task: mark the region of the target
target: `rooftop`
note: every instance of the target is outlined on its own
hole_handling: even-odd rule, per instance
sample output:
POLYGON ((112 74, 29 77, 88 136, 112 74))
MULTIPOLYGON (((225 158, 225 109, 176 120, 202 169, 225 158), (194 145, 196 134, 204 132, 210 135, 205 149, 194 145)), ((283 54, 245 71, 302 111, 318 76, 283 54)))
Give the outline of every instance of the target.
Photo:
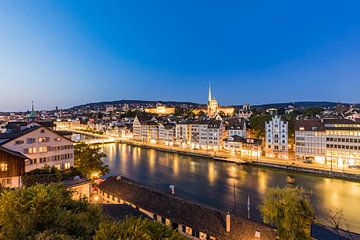
POLYGON ((262 224, 244 219, 231 215, 231 232, 227 234, 225 227, 225 221, 226 213, 219 210, 207 207, 178 197, 174 195, 164 193, 152 190, 140 184, 123 177, 115 177, 114 176, 106 179, 99 187, 101 190, 118 197, 139 207, 150 211, 154 213, 170 219, 174 222, 188 226, 216 237, 219 239, 229 240, 242 239, 246 240, 254 239, 256 230, 261 233, 261 239, 275 239, 275 234, 273 229, 262 224))

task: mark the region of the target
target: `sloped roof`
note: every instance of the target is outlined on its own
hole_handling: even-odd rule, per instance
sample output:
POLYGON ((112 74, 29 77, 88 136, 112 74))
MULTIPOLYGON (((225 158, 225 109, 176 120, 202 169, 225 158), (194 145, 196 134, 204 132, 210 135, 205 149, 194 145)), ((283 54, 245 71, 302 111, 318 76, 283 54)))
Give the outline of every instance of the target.
POLYGON ((123 177, 119 178, 113 176, 106 179, 98 188, 103 191, 120 198, 137 206, 162 216, 168 218, 177 223, 185 225, 209 234, 223 240, 235 240, 240 239, 247 240, 254 239, 255 231, 260 231, 262 240, 275 239, 275 234, 273 229, 262 224, 244 219, 231 215, 231 232, 227 234, 225 220, 226 214, 216 209, 211 208, 168 194, 152 190, 140 184, 123 177))
POLYGON ((38 129, 42 127, 43 126, 38 125, 34 125, 34 126, 27 128, 22 131, 19 131, 11 133, 4 133, 0 134, 0 139, 1 139, 5 140, 1 142, 2 145, 12 140, 20 137, 38 129))
POLYGON ((25 156, 19 152, 15 151, 13 151, 2 146, 0 146, 0 152, 3 151, 1 152, 5 152, 14 156, 18 158, 27 159, 29 158, 25 156))

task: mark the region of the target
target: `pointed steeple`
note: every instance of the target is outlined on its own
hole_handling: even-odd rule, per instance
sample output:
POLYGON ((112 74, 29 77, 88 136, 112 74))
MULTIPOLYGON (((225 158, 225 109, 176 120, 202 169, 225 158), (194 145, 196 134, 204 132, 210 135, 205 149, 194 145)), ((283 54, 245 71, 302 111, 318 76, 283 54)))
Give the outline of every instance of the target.
POLYGON ((210 102, 212 100, 211 87, 210 83, 209 82, 208 96, 208 102, 210 102))
POLYGON ((34 122, 36 118, 36 113, 34 109, 34 101, 31 101, 32 105, 30 114, 28 116, 29 122, 34 122))

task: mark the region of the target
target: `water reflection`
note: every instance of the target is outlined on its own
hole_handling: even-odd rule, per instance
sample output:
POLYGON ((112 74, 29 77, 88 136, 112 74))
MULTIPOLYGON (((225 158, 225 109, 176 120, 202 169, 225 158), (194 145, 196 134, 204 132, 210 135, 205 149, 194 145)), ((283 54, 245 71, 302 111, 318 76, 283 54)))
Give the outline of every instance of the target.
MULTIPOLYGON (((237 166, 231 163, 217 162, 204 158, 184 156, 120 144, 106 144, 103 151, 108 155, 106 162, 109 166, 112 175, 123 175, 147 185, 166 191, 168 191, 168 186, 173 183, 176 187, 176 194, 182 197, 196 201, 226 211, 232 211, 236 208, 236 214, 247 217, 247 197, 251 198, 251 217, 257 220, 261 219, 256 207, 262 202, 264 192, 270 187, 286 186, 288 173, 284 171, 246 166, 237 166)), ((312 192, 312 200, 318 221, 326 224, 326 209, 342 208, 350 230, 360 232, 360 211, 358 207, 360 199, 360 183, 351 182, 308 175, 293 174, 296 179, 296 184, 312 192)))

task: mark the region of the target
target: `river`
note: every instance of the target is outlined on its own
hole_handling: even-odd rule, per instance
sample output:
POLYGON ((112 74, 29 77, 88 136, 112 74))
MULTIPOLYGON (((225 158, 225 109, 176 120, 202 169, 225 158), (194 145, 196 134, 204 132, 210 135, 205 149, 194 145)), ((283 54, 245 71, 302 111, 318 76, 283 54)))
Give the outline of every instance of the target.
MULTIPOLYGON (((109 175, 122 175, 148 186, 163 191, 169 191, 169 184, 175 185, 175 191, 178 196, 216 208, 226 211, 235 212, 238 216, 247 217, 247 200, 249 195, 251 208, 250 213, 251 218, 260 221, 260 216, 257 209, 263 198, 264 194, 269 187, 283 187, 287 185, 288 172, 280 170, 250 166, 238 166, 232 163, 215 161, 205 158, 188 156, 149 149, 145 149, 124 144, 104 144, 103 151, 108 155, 104 162, 109 165, 110 171, 109 175)), ((317 221, 324 224, 328 225, 327 209, 342 209, 347 223, 341 227, 360 233, 360 183, 305 174, 290 173, 296 178, 296 185, 312 192, 311 200, 314 207, 317 221)))

